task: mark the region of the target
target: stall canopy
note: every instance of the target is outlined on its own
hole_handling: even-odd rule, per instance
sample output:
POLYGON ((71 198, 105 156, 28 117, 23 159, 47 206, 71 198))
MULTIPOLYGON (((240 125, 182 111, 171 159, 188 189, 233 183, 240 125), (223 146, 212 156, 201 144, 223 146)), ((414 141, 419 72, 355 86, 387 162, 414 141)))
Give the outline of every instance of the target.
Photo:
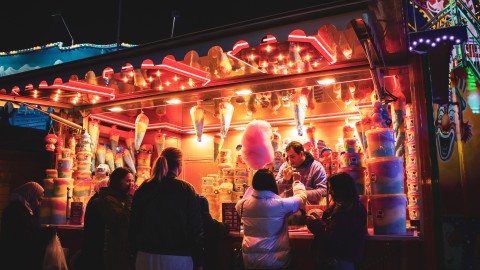
MULTIPOLYGON (((91 117, 130 128, 135 124, 130 116, 141 109, 148 114, 161 115, 171 99, 181 97, 181 103, 209 102, 235 96, 237 92, 246 88, 257 94, 277 92, 281 95, 290 89, 302 87, 317 87, 322 79, 332 79, 339 83, 350 84, 353 98, 360 103, 366 96, 363 92, 375 90, 371 69, 381 63, 374 41, 368 30, 361 33, 367 36, 359 38, 358 22, 367 19, 368 1, 344 2, 335 7, 321 7, 291 14, 262 19, 256 22, 228 26, 125 49, 105 54, 26 72, 0 77, 0 99, 52 106, 87 112, 91 117), (114 111, 116 110, 123 110, 122 114, 114 111)), ((152 122, 149 127, 166 127, 152 122)), ((342 95, 335 94, 336 98, 342 100, 342 95)), ((399 53, 402 49, 391 53, 399 53)))

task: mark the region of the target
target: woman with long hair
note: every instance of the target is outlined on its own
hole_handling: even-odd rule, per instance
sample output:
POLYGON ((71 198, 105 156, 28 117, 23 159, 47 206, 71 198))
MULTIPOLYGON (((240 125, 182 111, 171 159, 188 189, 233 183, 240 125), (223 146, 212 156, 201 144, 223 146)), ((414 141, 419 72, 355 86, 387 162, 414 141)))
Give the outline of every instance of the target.
POLYGON ((200 206, 195 189, 191 184, 178 178, 182 171, 182 153, 180 149, 172 147, 166 147, 154 162, 151 177, 144 182, 136 191, 133 199, 130 226, 130 239, 133 250, 136 251, 136 270, 151 269, 201 269, 202 265, 204 236, 200 206))
POLYGON ((318 269, 333 270, 351 270, 355 269, 355 264, 359 262, 363 258, 365 240, 367 233, 367 212, 364 206, 360 202, 353 178, 347 172, 341 172, 330 176, 327 180, 327 186, 333 202, 323 213, 322 217, 307 215, 307 228, 314 234, 315 238, 314 242, 319 251, 319 265, 318 269))

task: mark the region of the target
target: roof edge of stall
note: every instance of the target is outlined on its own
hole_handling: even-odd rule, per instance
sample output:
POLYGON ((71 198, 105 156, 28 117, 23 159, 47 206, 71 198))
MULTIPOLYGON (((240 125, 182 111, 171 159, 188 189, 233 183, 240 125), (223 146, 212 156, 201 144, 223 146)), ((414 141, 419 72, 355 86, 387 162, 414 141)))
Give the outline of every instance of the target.
POLYGON ((188 50, 196 49, 202 56, 211 47, 217 45, 229 51, 237 41, 244 38, 250 34, 255 36, 248 39, 260 43, 262 32, 279 36, 286 35, 297 25, 304 30, 316 31, 316 29, 304 29, 306 25, 314 28, 318 27, 318 23, 307 24, 309 22, 321 21, 333 23, 325 19, 341 15, 345 20, 340 19, 334 23, 340 24, 343 29, 352 17, 352 13, 360 16, 368 10, 369 0, 361 0, 359 1, 339 1, 333 4, 325 4, 278 14, 271 15, 255 19, 217 27, 144 44, 114 52, 33 70, 6 76, 0 78, 0 90, 5 89, 9 94, 13 87, 25 88, 29 84, 37 85, 42 81, 48 81, 52 82, 57 78, 61 78, 67 81, 72 74, 84 75, 89 71, 93 71, 98 74, 108 67, 119 69, 128 62, 138 67, 145 58, 161 60, 165 55, 183 56, 188 50))

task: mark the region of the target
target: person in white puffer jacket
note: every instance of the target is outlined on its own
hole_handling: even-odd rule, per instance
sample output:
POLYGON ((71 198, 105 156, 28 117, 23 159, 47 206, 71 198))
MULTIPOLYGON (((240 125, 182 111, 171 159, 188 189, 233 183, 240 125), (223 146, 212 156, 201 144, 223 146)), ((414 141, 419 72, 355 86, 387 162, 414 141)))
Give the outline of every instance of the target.
POLYGON ((305 186, 299 181, 293 181, 293 196, 288 198, 283 198, 278 195, 278 190, 273 173, 266 169, 260 169, 253 175, 252 186, 248 188, 242 199, 237 202, 236 207, 237 212, 241 215, 241 220, 244 226, 244 235, 242 244, 243 264, 246 269, 289 269, 291 259, 288 229, 288 216, 293 213, 304 207, 307 198, 305 186))

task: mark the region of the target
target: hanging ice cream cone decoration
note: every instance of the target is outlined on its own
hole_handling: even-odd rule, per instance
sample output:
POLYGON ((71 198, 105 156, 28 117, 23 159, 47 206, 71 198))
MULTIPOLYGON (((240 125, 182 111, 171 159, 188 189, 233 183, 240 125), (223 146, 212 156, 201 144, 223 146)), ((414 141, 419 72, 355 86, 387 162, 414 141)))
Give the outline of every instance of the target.
POLYGON ((91 142, 91 149, 92 153, 96 153, 97 145, 98 147, 99 135, 100 135, 99 130, 99 122, 96 120, 90 120, 88 123, 88 132, 90 136, 91 142))
POLYGON ((276 127, 274 128, 272 128, 272 140, 271 140, 274 153, 275 152, 280 151, 280 147, 281 137, 280 133, 276 132, 278 131, 278 128, 276 127))
POLYGON ((160 156, 161 152, 162 152, 165 146, 165 144, 166 134, 164 134, 160 131, 162 130, 158 130, 158 132, 156 133, 154 138, 156 150, 157 151, 157 155, 160 156))
POLYGON ((299 91, 297 92, 291 96, 291 102, 295 105, 293 106, 295 123, 296 124, 297 130, 299 136, 303 136, 303 126, 306 114, 308 103, 307 97, 300 92, 299 91))
POLYGON ((316 128, 310 123, 309 128, 308 126, 306 130, 307 136, 309 140, 312 144, 314 146, 316 145, 315 138, 315 132, 316 128))
POLYGON ((105 145, 99 144, 97 147, 96 156, 99 165, 100 164, 105 164, 106 149, 105 145))
POLYGON ((113 156, 117 155, 116 154, 119 141, 120 137, 120 131, 118 130, 116 125, 113 125, 111 128, 109 135, 110 142, 111 148, 112 153, 113 151, 113 156))
POLYGON ((151 158, 153 147, 153 145, 149 144, 142 144, 142 146, 141 146, 138 154, 137 155, 136 162, 137 168, 141 166, 146 166, 150 167, 151 162, 151 158))
POLYGON ((110 149, 106 149, 105 158, 106 163, 109 167, 110 168, 110 172, 113 172, 115 169, 114 158, 113 151, 110 149))
POLYGON ((149 119, 141 110, 141 112, 137 117, 135 123, 135 150, 139 150, 147 129, 149 123, 149 119))
POLYGON ((134 160, 135 154, 135 133, 132 131, 130 131, 125 139, 125 141, 126 145, 129 150, 132 157, 134 160))
POLYGON ((123 152, 123 159, 125 163, 128 167, 133 173, 135 176, 136 172, 136 169, 134 164, 133 159, 129 150, 127 149, 126 148, 123 152))
POLYGON ((119 153, 116 154, 114 158, 114 164, 115 168, 123 167, 124 165, 123 158, 123 154, 119 152, 119 153))
POLYGON ((68 140, 67 146, 70 150, 71 155, 73 156, 75 155, 76 145, 76 141, 74 136, 72 135, 71 135, 68 140))
POLYGON ((219 152, 223 145, 224 139, 222 134, 221 133, 217 133, 214 137, 214 160, 216 163, 219 153, 219 152))
POLYGON ((198 100, 197 104, 190 109, 190 114, 192 121, 193 122, 198 142, 201 142, 202 132, 203 134, 204 119, 205 111, 203 107, 198 100))
POLYGON ((220 118, 221 127, 220 132, 223 138, 226 138, 227 133, 230 125, 233 114, 234 108, 232 104, 227 100, 224 100, 219 104, 220 118))

